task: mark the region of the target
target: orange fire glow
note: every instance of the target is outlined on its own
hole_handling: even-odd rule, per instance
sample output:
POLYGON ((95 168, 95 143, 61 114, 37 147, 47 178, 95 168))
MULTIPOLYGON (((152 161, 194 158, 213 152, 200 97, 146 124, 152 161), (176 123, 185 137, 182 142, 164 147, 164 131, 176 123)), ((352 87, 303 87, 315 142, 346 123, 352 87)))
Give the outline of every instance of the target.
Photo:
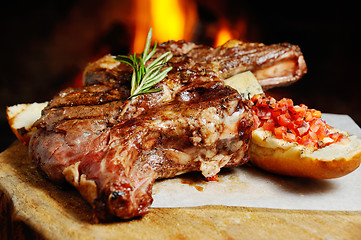
POLYGON ((140 52, 144 49, 144 45, 147 33, 152 26, 153 30, 153 41, 162 42, 170 40, 183 40, 190 41, 192 37, 197 19, 197 8, 194 2, 191 0, 184 1, 180 0, 137 0, 135 3, 135 20, 135 33, 132 52, 140 52))
POLYGON ((229 40, 233 39, 234 36, 233 35, 227 23, 222 21, 220 29, 218 30, 214 44, 214 48, 215 47, 222 45, 228 41, 229 40))

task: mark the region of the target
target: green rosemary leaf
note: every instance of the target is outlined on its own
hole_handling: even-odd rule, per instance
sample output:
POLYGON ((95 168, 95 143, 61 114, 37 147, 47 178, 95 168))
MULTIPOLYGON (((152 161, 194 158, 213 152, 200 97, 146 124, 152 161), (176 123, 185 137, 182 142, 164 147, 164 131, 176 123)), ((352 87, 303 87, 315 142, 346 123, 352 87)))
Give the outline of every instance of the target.
POLYGON ((173 56, 171 52, 167 52, 163 54, 159 57, 154 60, 150 64, 146 65, 147 61, 151 59, 155 53, 156 49, 157 43, 155 43, 153 49, 149 52, 150 47, 151 43, 152 33, 152 29, 150 29, 147 38, 144 50, 141 57, 137 56, 136 54, 128 56, 118 55, 115 59, 121 62, 125 63, 129 65, 133 68, 133 72, 131 82, 131 92, 129 98, 135 97, 143 94, 150 93, 158 92, 163 89, 157 89, 151 88, 165 78, 168 73, 173 67, 170 67, 163 69, 165 64, 170 60, 173 56))

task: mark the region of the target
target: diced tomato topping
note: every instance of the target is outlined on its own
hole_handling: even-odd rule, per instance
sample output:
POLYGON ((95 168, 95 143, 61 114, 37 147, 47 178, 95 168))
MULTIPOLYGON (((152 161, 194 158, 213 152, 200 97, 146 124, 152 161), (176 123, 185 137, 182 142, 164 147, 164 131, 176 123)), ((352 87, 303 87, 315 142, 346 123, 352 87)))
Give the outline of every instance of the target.
POLYGON ((296 135, 293 131, 289 130, 286 132, 285 140, 286 139, 288 141, 292 142, 296 141, 296 135))
POLYGON ((275 129, 276 124, 274 120, 273 119, 269 119, 263 123, 263 127, 264 129, 269 131, 273 131, 274 127, 275 129))
POLYGON ((280 127, 275 127, 274 129, 274 133, 276 137, 276 138, 281 139, 285 138, 287 129, 285 126, 278 126, 280 127))
POLYGON ((321 116, 321 112, 317 110, 313 109, 311 109, 312 116, 316 118, 320 118, 321 116))
POLYGON ((337 133, 333 133, 329 134, 329 137, 333 140, 335 141, 333 142, 337 142, 341 140, 344 136, 343 134, 336 132, 337 133))
POLYGON ((285 113, 287 114, 282 114, 278 116, 277 121, 278 119, 278 123, 280 126, 284 126, 290 129, 292 129, 294 124, 293 124, 289 115, 290 114, 285 113))
POLYGON ((299 136, 303 136, 303 135, 307 134, 307 133, 309 130, 309 123, 304 121, 300 122, 296 120, 295 123, 295 125, 296 123, 298 127, 297 128, 297 132, 299 136))
POLYGON ((291 142, 296 142, 303 145, 318 148, 326 146, 334 142, 338 142, 345 137, 342 133, 331 133, 330 131, 332 128, 321 119, 321 112, 314 109, 309 109, 305 104, 295 105, 291 99, 284 98, 278 101, 273 98, 260 95, 256 95, 252 98, 254 117, 254 129, 261 127, 265 130, 273 132, 276 138, 285 140, 291 142), (328 141, 322 142, 326 137, 328 137, 328 141))

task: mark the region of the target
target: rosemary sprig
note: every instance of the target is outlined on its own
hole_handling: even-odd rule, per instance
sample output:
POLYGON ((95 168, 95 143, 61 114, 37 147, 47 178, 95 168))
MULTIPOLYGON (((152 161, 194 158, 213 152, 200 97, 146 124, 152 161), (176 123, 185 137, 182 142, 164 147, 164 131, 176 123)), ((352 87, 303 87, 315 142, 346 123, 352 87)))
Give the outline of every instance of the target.
POLYGON ((118 55, 115 59, 119 61, 128 64, 133 68, 133 72, 131 82, 131 91, 129 99, 143 94, 150 93, 158 92, 163 89, 157 89, 151 88, 165 78, 168 73, 173 67, 169 67, 163 70, 162 70, 164 65, 173 56, 171 52, 167 52, 157 58, 152 62, 146 66, 147 61, 155 54, 156 50, 157 42, 149 53, 152 35, 152 29, 150 29, 147 38, 144 50, 141 57, 136 55, 136 54, 128 56, 122 55, 118 55))

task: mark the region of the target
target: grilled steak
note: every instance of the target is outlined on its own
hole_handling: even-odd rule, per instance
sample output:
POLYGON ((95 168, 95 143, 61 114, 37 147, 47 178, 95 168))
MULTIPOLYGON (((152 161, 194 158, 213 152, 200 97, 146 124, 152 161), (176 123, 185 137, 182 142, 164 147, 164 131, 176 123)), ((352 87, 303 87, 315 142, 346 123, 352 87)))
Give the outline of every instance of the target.
MULTIPOLYGON (((182 71, 187 72, 190 68, 190 64, 198 64, 201 70, 207 69, 221 79, 225 79, 242 72, 251 71, 255 74, 264 90, 277 86, 283 86, 288 85, 300 79, 307 71, 307 67, 302 52, 298 46, 286 43, 269 45, 265 45, 261 43, 247 43, 240 41, 232 40, 215 49, 210 47, 182 41, 170 41, 159 45, 157 54, 153 57, 156 57, 168 51, 173 52, 172 66, 182 71)), ((91 84, 98 83, 115 86, 124 85, 130 76, 130 68, 114 60, 112 56, 108 55, 91 64, 86 68, 84 78, 86 84, 91 84)))
POLYGON ((256 45, 244 47, 243 43, 234 42, 216 49, 184 42, 171 42, 159 45, 156 56, 170 50, 175 56, 167 63, 173 67, 166 78, 156 86, 164 91, 139 96, 128 101, 130 81, 132 71, 128 66, 117 61, 110 55, 104 57, 88 66, 84 74, 84 87, 77 89, 66 89, 53 98, 43 111, 42 116, 35 124, 38 129, 30 141, 29 148, 32 157, 51 180, 59 182, 67 181, 77 188, 83 197, 93 206, 95 218, 103 220, 113 217, 130 218, 146 214, 152 202, 152 185, 156 178, 167 178, 191 171, 201 171, 205 177, 213 177, 222 167, 238 166, 248 161, 248 144, 250 140, 253 115, 247 104, 235 90, 223 84, 222 79, 236 73, 246 70, 258 71, 263 63, 267 67, 278 61, 276 52, 283 52, 279 58, 293 59, 298 53, 288 53, 293 46, 270 47, 270 53, 266 51, 267 47, 261 44, 264 54, 258 53, 256 45))

